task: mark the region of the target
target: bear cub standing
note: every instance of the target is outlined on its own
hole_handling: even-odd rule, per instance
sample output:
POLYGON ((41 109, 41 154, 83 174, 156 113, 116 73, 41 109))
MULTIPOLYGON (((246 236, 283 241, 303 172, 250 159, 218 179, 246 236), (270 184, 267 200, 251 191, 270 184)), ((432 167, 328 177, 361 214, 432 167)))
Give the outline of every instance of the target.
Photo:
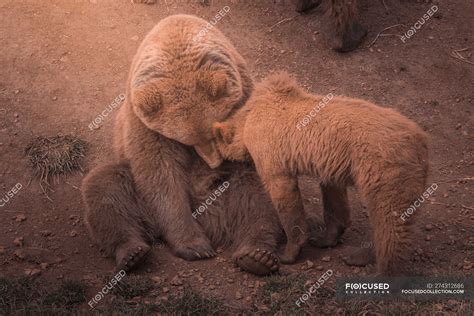
POLYGON ((277 211, 287 237, 287 243, 281 258, 282 263, 291 263, 295 261, 302 246, 308 240, 308 230, 297 180, 297 175, 311 175, 320 177, 323 196, 327 187, 337 188, 340 198, 325 207, 326 237, 319 243, 323 246, 335 246, 349 223, 349 207, 347 201, 347 185, 355 185, 367 204, 374 233, 375 252, 378 272, 389 275, 400 272, 405 255, 409 252, 410 236, 408 223, 399 217, 424 190, 428 171, 427 136, 415 123, 393 110, 374 105, 366 101, 342 97, 329 98, 304 92, 285 72, 271 76, 256 86, 253 94, 245 106, 224 122, 217 122, 212 126, 216 144, 223 158, 240 161, 252 159, 277 211))

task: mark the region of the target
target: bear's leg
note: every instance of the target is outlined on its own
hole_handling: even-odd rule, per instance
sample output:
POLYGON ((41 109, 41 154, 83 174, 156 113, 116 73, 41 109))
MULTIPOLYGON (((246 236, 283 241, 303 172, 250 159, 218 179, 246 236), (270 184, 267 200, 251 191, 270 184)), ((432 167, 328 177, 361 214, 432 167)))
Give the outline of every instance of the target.
POLYGON ((128 271, 132 269, 145 258, 150 249, 148 243, 152 237, 144 227, 147 223, 145 208, 138 200, 129 166, 125 163, 119 164, 110 164, 96 168, 90 172, 83 182, 82 186, 83 198, 86 206, 85 217, 87 226, 91 234, 98 244, 105 252, 106 256, 115 256, 118 270, 128 271))
POLYGON ((311 242, 321 248, 332 247, 336 246, 339 242, 341 237, 345 230, 350 224, 350 208, 348 203, 347 190, 346 186, 341 185, 327 184, 321 183, 320 187, 322 192, 324 214, 324 218, 326 229, 324 238, 311 238, 311 242))
POLYGON ((354 0, 329 0, 329 6, 327 14, 329 21, 326 23, 325 32, 330 40, 333 49, 340 52, 348 52, 357 48, 367 34, 366 29, 362 26, 358 20, 358 1, 354 0))
MULTIPOLYGON (((237 246, 235 251, 232 256, 233 259, 239 267, 248 272, 258 275, 267 275, 279 270, 279 260, 276 251, 276 239, 279 232, 281 235, 281 229, 278 224, 278 220, 275 214, 267 214, 274 217, 273 221, 272 219, 259 216, 252 221, 241 227, 238 239, 236 239, 237 246)), ((252 212, 257 211, 253 208, 252 212)))
POLYGON ((276 212, 266 191, 256 173, 245 164, 233 163, 231 165, 232 175, 227 179, 229 186, 208 208, 199 215, 197 219, 214 245, 231 246, 232 256, 233 261, 241 268, 246 271, 258 275, 267 275, 279 270, 279 263, 276 251, 279 242, 285 237, 276 212))
POLYGON ((152 222, 157 224, 163 237, 175 255, 187 260, 203 259, 212 257, 216 254, 211 245, 210 241, 199 224, 192 216, 189 167, 193 162, 194 156, 188 148, 177 142, 166 138, 149 129, 135 117, 132 127, 140 138, 135 139, 127 144, 127 151, 137 154, 129 161, 134 181, 138 191, 150 210, 150 214, 153 218, 152 222))
MULTIPOLYGON (((283 253, 280 257, 281 263, 294 263, 301 249, 301 247, 307 242, 309 229, 303 207, 303 203, 298 185, 298 181, 296 177, 286 176, 264 176, 263 181, 265 183, 273 203, 278 213, 279 218, 287 237, 287 243, 283 253)), ((258 173, 262 175, 265 173, 258 173)))
MULTIPOLYGON (((409 208, 416 195, 411 192, 409 180, 397 185, 395 180, 391 183, 383 186, 379 186, 377 191, 369 195, 367 199, 368 202, 369 214, 373 229, 373 235, 378 273, 385 275, 394 275, 407 271, 409 264, 406 260, 409 253, 409 246, 411 243, 411 235, 409 223, 412 219, 410 216, 410 221, 405 221, 400 217, 404 211, 409 208)), ((386 174, 390 174, 389 170, 386 174)))

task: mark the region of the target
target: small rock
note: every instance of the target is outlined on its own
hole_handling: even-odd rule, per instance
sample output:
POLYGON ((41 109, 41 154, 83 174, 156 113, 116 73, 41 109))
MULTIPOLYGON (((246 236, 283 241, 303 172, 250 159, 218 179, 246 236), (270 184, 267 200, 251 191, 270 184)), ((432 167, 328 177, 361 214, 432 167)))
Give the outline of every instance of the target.
POLYGON ((177 276, 175 276, 171 281, 171 285, 175 286, 179 286, 183 285, 183 283, 181 279, 177 276))
POLYGON ((37 276, 41 274, 41 270, 39 269, 25 269, 24 271, 27 276, 37 276))
POLYGON ((467 259, 465 259, 463 264, 462 266, 464 270, 468 270, 472 269, 473 265, 474 264, 467 259))
POLYGON ((12 115, 16 118, 18 118, 19 117, 19 113, 16 112, 12 115))
POLYGON ((53 96, 52 99, 54 101, 56 101, 58 99, 57 96, 53 96))
POLYGON ((324 262, 329 262, 331 259, 331 257, 329 256, 324 256, 321 260, 324 262))
POLYGON ((273 302, 277 302, 281 300, 281 294, 277 293, 272 293, 271 296, 271 301, 273 302))
POLYGON ((16 216, 14 217, 16 218, 14 218, 16 222, 22 222, 26 220, 27 219, 25 215, 24 214, 20 214, 16 216))
POLYGON ((40 266, 42 270, 46 270, 49 266, 49 264, 47 263, 40 263, 40 266))
POLYGON ((169 288, 165 287, 162 289, 163 293, 168 293, 169 292, 169 288))
POLYGON ((49 230, 44 230, 40 231, 40 234, 45 237, 47 237, 51 235, 53 233, 49 230))
POLYGON ((140 36, 136 35, 132 37, 131 36, 131 40, 136 41, 138 41, 139 37, 140 36))
POLYGON ((15 250, 14 252, 14 256, 18 258, 19 259, 24 260, 25 258, 25 252, 23 250, 19 249, 20 250, 15 250))
POLYGON ((152 279, 151 280, 156 283, 159 284, 163 281, 162 280, 159 276, 154 276, 150 278, 152 279))
POLYGON ((22 247, 24 243, 24 238, 22 237, 19 237, 15 238, 13 242, 15 246, 22 247))
POLYGON ((320 271, 324 270, 324 267, 320 265, 316 267, 316 270, 320 271))
POLYGON ((243 297, 243 296, 238 290, 235 294, 235 298, 238 300, 242 299, 243 297))
POLYGON ((426 235, 425 238, 426 241, 431 241, 432 237, 431 235, 426 235))
POLYGON ((69 236, 72 237, 76 237, 78 235, 77 231, 73 230, 71 232, 70 230, 69 236))
POLYGON ((17 94, 21 91, 17 89, 17 90, 14 91, 15 94, 17 94))
POLYGON ((314 265, 314 264, 311 260, 307 260, 306 263, 306 265, 307 269, 311 269, 314 265))
POLYGON ((435 227, 431 224, 427 224, 425 227, 425 229, 428 231, 430 231, 435 227))
POLYGON ((462 127, 462 124, 460 123, 458 123, 455 128, 456 129, 458 129, 462 127))
POLYGON ((6 254, 4 253, 6 252, 4 247, 0 247, 0 255, 6 254))

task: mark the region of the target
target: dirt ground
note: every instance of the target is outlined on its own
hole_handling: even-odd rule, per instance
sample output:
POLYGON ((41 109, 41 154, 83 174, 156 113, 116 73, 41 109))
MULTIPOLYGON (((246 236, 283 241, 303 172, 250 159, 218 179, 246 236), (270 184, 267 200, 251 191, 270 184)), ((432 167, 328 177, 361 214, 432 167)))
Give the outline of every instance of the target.
MULTIPOLYGON (((216 25, 234 44, 248 62, 253 75, 257 80, 272 72, 284 69, 291 73, 310 91, 322 94, 332 93, 362 98, 396 109, 416 122, 430 135, 431 173, 428 185, 437 184, 438 188, 419 211, 416 232, 416 242, 413 246, 414 260, 406 263, 426 275, 474 276, 474 131, 473 127, 474 97, 474 33, 474 6, 470 0, 437 1, 438 13, 404 43, 396 36, 380 36, 373 42, 379 32, 390 26, 401 24, 383 32, 402 35, 434 4, 421 1, 361 1, 362 23, 370 29, 367 39, 358 50, 347 54, 339 54, 329 49, 320 30, 323 19, 321 10, 297 16, 292 1, 210 1, 207 6, 198 1, 159 1, 152 5, 137 5, 125 0, 72 0, 16 1, 0 0, 0 199, 19 183, 22 189, 0 209, 0 278, 27 277, 40 286, 54 288, 70 279, 84 284, 84 299, 73 306, 73 310, 88 311, 87 303, 104 285, 104 279, 114 268, 113 260, 102 258, 97 246, 93 244, 84 225, 80 186, 84 173, 112 158, 111 135, 116 110, 107 116, 97 129, 89 130, 89 124, 124 91, 126 78, 132 57, 145 34, 161 19, 172 14, 187 13, 209 20, 227 4, 231 10, 216 25), (46 197, 33 173, 24 149, 37 136, 53 136, 74 134, 89 143, 83 164, 84 171, 60 178, 46 197), (456 49, 465 59, 456 58, 456 49)), ((282 267, 282 277, 260 278, 239 271, 230 261, 226 250, 211 260, 190 262, 174 257, 164 245, 154 245, 153 254, 131 280, 145 283, 147 290, 131 296, 110 294, 98 304, 98 310, 120 313, 232 313, 335 314, 394 313, 389 304, 374 302, 356 306, 336 302, 330 293, 335 277, 323 286, 329 294, 309 302, 301 309, 291 306, 302 293, 291 286, 310 285, 330 268, 338 276, 374 274, 374 267, 350 268, 341 261, 341 252, 350 247, 370 246, 370 230, 366 211, 356 194, 352 191, 353 225, 345 234, 343 244, 333 249, 306 248, 297 264, 282 267), (184 292, 207 301, 195 309, 179 309, 187 304, 177 299, 184 292), (152 311, 148 306, 168 301, 167 310, 152 311)), ((472 315, 472 303, 452 300, 421 304, 410 303, 396 309, 401 312, 426 314, 443 313, 472 315)), ((322 209, 316 180, 304 178, 302 182, 306 209, 321 218, 322 209)), ((25 311, 21 304, 11 304, 11 297, 0 297, 0 315, 25 311)))

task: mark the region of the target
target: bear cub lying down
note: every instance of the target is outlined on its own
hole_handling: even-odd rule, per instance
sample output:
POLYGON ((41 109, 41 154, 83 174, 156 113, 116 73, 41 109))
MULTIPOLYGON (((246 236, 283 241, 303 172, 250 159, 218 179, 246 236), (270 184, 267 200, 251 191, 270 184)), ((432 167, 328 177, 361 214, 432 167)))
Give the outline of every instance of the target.
POLYGON ((237 161, 253 160, 259 175, 269 193, 287 237, 287 243, 280 259, 284 263, 295 262, 302 246, 308 240, 308 230, 297 180, 297 175, 314 175, 320 178, 321 183, 339 188, 340 197, 338 205, 325 205, 326 237, 318 242, 321 246, 330 247, 336 245, 345 229, 349 226, 349 207, 347 201, 347 185, 355 185, 367 204, 374 233, 375 251, 378 273, 395 274, 401 272, 405 256, 409 253, 410 235, 409 224, 413 216, 406 222, 399 217, 423 191, 425 187, 428 169, 427 136, 415 123, 393 110, 374 105, 366 101, 342 97, 334 97, 302 126, 301 121, 323 100, 323 96, 309 94, 302 89, 285 73, 279 73, 258 84, 248 102, 226 121, 213 123, 213 132, 218 150, 224 158, 237 161))

